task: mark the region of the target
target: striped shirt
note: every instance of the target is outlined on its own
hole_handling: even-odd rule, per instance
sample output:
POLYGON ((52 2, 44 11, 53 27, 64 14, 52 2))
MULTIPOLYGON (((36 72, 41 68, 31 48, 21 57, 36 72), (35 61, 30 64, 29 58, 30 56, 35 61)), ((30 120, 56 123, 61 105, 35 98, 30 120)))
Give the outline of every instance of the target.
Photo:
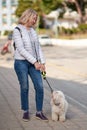
POLYGON ((33 28, 31 28, 28 30, 27 31, 26 27, 20 24, 16 27, 20 28, 21 32, 21 35, 18 29, 14 29, 13 34, 13 40, 15 43, 16 49, 14 53, 14 59, 25 60, 26 60, 33 64, 38 60, 39 61, 43 64, 45 63, 45 60, 43 55, 42 50, 40 46, 38 36, 36 32, 33 28), (22 34, 22 38, 21 36, 22 34))

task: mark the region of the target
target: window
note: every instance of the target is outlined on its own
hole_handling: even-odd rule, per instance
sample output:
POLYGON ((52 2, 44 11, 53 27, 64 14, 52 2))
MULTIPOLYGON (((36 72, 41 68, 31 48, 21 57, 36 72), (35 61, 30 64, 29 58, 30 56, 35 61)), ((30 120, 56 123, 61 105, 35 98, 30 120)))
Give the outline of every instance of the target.
POLYGON ((2 19, 3 24, 7 24, 7 17, 8 16, 4 15, 3 14, 2 19))
POLYGON ((17 1, 15 0, 11 0, 11 5, 13 6, 17 5, 17 1))
POLYGON ((11 17, 11 22, 12 24, 17 22, 17 19, 15 15, 13 14, 11 17))
POLYGON ((6 6, 6 0, 2 0, 2 6, 6 6))

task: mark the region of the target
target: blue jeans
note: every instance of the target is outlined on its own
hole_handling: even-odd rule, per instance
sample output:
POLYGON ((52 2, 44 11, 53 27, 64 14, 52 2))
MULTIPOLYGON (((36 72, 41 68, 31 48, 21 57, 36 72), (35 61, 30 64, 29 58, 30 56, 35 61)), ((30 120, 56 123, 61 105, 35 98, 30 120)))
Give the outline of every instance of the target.
POLYGON ((41 73, 40 71, 35 69, 34 65, 33 65, 26 60, 15 60, 14 64, 14 68, 18 78, 20 84, 20 88, 21 104, 21 109, 24 110, 28 110, 29 108, 29 99, 28 101, 29 97, 28 95, 29 91, 29 82, 28 78, 29 80, 28 75, 29 75, 32 80, 34 86, 35 92, 36 108, 37 111, 42 111, 43 103, 43 98, 44 94, 43 85, 41 74, 41 73))

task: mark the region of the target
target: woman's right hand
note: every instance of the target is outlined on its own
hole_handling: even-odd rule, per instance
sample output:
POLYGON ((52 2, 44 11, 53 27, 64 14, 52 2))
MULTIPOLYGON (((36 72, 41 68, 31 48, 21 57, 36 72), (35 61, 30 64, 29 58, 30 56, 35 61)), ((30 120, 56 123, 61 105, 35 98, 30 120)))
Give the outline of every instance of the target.
POLYGON ((41 64, 39 62, 35 62, 34 65, 36 69, 36 70, 40 70, 41 68, 41 64))

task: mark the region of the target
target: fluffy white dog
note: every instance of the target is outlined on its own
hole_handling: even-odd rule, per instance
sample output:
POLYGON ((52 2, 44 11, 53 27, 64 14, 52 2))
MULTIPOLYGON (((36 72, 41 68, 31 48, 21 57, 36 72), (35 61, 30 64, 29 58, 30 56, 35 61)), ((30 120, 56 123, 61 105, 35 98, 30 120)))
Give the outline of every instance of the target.
POLYGON ((60 120, 58 121, 64 122, 66 119, 66 114, 68 107, 68 103, 65 98, 64 93, 61 91, 53 91, 51 99, 52 113, 52 120, 55 121, 60 120))

